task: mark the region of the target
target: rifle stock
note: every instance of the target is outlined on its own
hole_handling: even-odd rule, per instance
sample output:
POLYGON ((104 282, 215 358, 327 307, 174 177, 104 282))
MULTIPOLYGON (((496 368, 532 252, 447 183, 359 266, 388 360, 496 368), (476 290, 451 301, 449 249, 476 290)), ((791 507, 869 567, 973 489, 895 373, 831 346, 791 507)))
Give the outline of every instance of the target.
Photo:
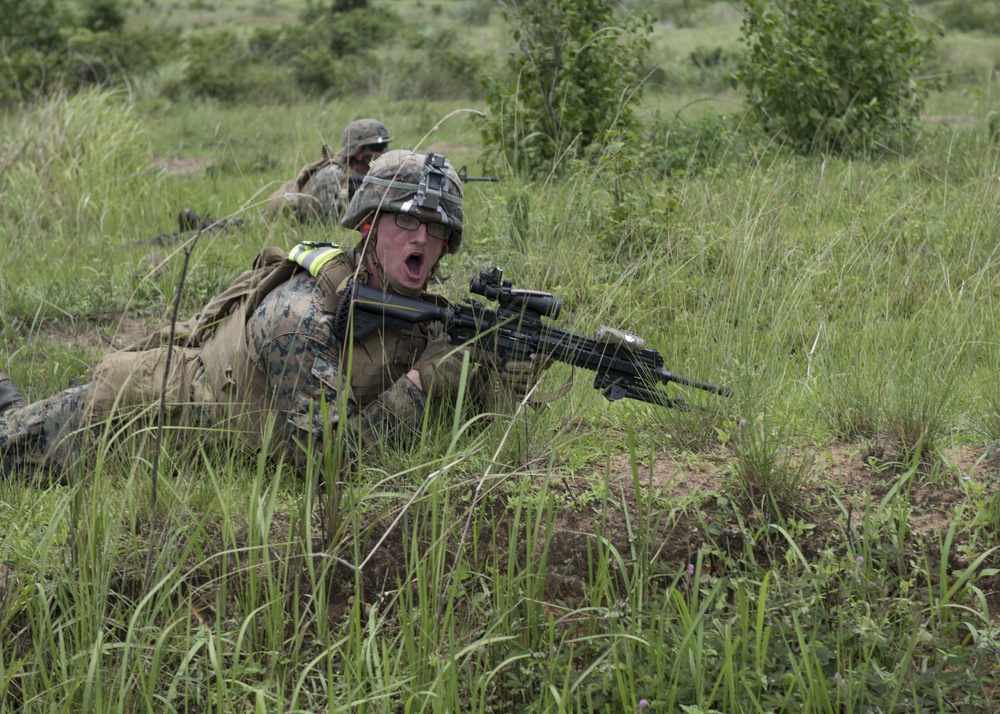
POLYGON ((351 281, 340 301, 334 323, 334 333, 342 342, 350 337, 362 339, 387 326, 407 331, 417 324, 434 321, 442 323, 453 344, 472 346, 495 355, 500 363, 510 360, 528 360, 535 354, 595 372, 594 386, 610 401, 629 398, 671 408, 687 408, 682 399, 669 396, 656 388, 656 384, 676 383, 729 397, 732 391, 726 387, 675 374, 665 369, 663 357, 657 350, 644 347, 641 338, 622 331, 604 328, 593 338, 561 330, 542 322, 541 317, 558 315, 562 300, 548 293, 514 289, 509 281, 502 281, 502 271, 495 267, 492 272, 484 272, 470 284, 470 291, 499 302, 499 309, 493 310, 470 298, 444 307, 390 293, 351 281))

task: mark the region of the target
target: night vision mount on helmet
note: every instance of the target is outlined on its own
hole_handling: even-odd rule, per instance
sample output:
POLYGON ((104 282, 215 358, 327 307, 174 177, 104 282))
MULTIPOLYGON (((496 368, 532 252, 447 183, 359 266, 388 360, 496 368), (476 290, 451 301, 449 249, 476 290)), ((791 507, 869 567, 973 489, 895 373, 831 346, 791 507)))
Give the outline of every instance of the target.
POLYGON ((447 253, 456 253, 460 248, 464 224, 462 205, 463 197, 460 179, 452 166, 442 154, 431 152, 424 156, 405 150, 393 150, 376 159, 354 195, 341 224, 350 229, 355 229, 379 212, 411 214, 423 221, 441 223, 452 228, 447 247, 447 253))

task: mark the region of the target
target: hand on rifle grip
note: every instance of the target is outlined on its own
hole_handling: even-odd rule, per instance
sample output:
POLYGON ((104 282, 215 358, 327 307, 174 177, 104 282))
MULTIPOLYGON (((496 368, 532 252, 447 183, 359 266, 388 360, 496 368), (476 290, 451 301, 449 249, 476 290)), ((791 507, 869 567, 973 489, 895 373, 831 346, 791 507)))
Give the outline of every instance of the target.
POLYGON ((457 394, 461 384, 464 349, 455 351, 446 338, 430 341, 415 363, 411 371, 418 374, 419 380, 412 380, 429 397, 451 397, 457 394))
POLYGON ((505 362, 498 371, 502 388, 508 390, 511 395, 519 399, 523 398, 540 380, 545 371, 554 363, 551 358, 547 356, 532 355, 528 360, 514 360, 505 362))

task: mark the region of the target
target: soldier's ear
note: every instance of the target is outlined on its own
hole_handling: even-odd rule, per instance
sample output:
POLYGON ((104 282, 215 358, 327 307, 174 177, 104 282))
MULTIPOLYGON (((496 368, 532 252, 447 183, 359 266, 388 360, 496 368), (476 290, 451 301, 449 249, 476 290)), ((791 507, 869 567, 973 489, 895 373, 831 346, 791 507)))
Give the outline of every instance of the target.
POLYGON ((372 223, 369 219, 361 223, 360 230, 362 240, 367 239, 371 231, 372 227, 372 223))

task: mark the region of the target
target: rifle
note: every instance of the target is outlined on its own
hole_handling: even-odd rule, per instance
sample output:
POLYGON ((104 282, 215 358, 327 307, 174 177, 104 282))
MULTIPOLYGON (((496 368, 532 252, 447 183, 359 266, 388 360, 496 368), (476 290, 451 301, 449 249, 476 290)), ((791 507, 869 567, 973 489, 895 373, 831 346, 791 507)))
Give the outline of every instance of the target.
POLYGON ((654 349, 645 348, 642 338, 625 331, 603 327, 591 338, 558 329, 542 322, 543 317, 557 318, 562 306, 561 298, 542 291, 514 289, 511 281, 502 281, 502 269, 495 267, 470 282, 470 292, 498 302, 498 310, 488 309, 483 303, 469 298, 446 307, 385 292, 351 280, 342 296, 334 319, 333 332, 343 345, 353 322, 353 339, 361 340, 387 326, 410 331, 416 324, 434 321, 442 323, 453 344, 474 346, 497 356, 501 363, 510 360, 528 360, 533 355, 544 356, 595 372, 594 385, 610 401, 629 398, 670 408, 688 409, 683 399, 669 396, 655 388, 656 384, 673 382, 729 397, 732 392, 729 388, 674 374, 665 369, 662 355, 654 349))
POLYGON ((456 173, 463 184, 470 182, 498 182, 502 179, 494 176, 472 177, 467 176, 467 168, 464 164, 456 173))
POLYGON ((189 208, 185 208, 179 213, 178 220, 180 231, 173 233, 160 233, 149 239, 139 242, 140 245, 149 244, 163 246, 183 242, 199 234, 208 234, 216 232, 229 232, 233 230, 241 230, 244 226, 244 220, 240 218, 215 218, 210 215, 201 217, 189 208))

